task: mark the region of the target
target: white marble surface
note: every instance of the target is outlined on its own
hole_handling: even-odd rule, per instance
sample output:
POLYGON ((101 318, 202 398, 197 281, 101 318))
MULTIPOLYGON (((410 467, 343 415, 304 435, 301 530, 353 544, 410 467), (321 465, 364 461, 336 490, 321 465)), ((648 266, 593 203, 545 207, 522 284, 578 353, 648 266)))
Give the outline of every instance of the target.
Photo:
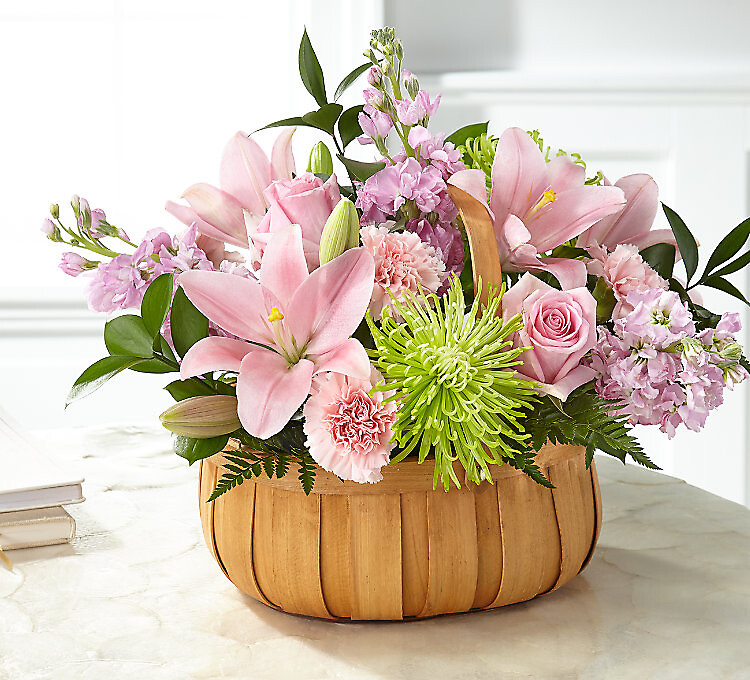
POLYGON ((750 511, 666 476, 604 459, 598 460, 604 503, 604 525, 598 549, 586 572, 558 591, 530 602, 497 610, 407 623, 347 624, 325 622, 282 614, 242 595, 227 581, 203 544, 197 508, 197 473, 170 452, 168 436, 152 428, 102 428, 56 432, 49 440, 58 443, 60 456, 82 459, 87 502, 69 509, 78 521, 79 535, 72 545, 13 552, 15 572, 0 569, 0 680, 174 680, 228 678, 260 680, 446 678, 627 679, 750 679, 750 511))

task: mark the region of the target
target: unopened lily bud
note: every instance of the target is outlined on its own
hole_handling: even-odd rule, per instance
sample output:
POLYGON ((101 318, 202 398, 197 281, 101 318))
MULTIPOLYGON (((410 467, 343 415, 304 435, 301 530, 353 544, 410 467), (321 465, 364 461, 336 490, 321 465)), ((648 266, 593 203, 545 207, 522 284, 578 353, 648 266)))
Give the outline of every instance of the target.
POLYGON ((405 69, 402 70, 402 74, 404 86, 407 92, 412 99, 415 99, 420 89, 419 81, 416 76, 409 71, 405 69))
POLYGON ((307 171, 316 174, 323 174, 329 176, 333 175, 333 165, 331 153, 326 145, 322 142, 317 142, 312 149, 309 158, 307 171))
POLYGON ((57 204, 51 204, 50 207, 50 214, 51 214, 53 218, 57 219, 59 216, 59 205, 57 204))
POLYGON ((237 412, 237 398, 230 395, 210 395, 192 397, 178 402, 166 410, 159 416, 164 427, 175 434, 198 439, 213 437, 231 433, 237 430, 241 427, 237 412))
POLYGON ((348 198, 342 198, 335 207, 325 224, 321 237, 319 252, 319 257, 321 266, 337 257, 350 248, 356 247, 359 243, 359 216, 353 203, 348 198))

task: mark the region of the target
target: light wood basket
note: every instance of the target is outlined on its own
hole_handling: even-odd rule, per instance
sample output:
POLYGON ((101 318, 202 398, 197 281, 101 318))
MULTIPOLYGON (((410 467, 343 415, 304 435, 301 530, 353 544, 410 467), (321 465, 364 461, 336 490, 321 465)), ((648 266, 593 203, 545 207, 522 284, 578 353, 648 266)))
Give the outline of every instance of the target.
POLYGON ((221 456, 201 462, 200 511, 205 541, 227 577, 244 593, 278 610, 321 618, 341 620, 403 620, 496 607, 519 602, 553 591, 569 581, 586 566, 594 549, 601 524, 601 503, 595 466, 586 470, 583 447, 546 445, 536 456, 537 463, 556 488, 550 491, 506 464, 496 472, 495 483, 463 484, 461 490, 432 490, 433 468, 429 461, 422 465, 410 460, 382 469, 384 480, 372 485, 345 482, 319 468, 312 494, 305 496, 295 475, 271 480, 264 477, 248 481, 210 503, 205 503, 221 473, 221 456))

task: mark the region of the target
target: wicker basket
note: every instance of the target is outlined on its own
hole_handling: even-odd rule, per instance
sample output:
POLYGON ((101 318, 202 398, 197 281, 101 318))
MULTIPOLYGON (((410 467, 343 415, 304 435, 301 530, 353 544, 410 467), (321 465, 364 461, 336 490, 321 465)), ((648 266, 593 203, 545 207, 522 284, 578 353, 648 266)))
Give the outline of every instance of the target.
POLYGON ((497 607, 530 599, 561 587, 585 567, 593 551, 601 523, 601 506, 595 466, 586 470, 583 447, 547 445, 535 459, 556 488, 547 490, 508 465, 498 469, 495 484, 465 484, 461 490, 432 490, 433 468, 410 460, 383 468, 384 480, 374 486, 345 482, 319 469, 312 494, 304 495, 294 474, 282 479, 248 481, 211 503, 205 503, 220 473, 221 456, 201 462, 200 510, 205 540, 222 570, 241 591, 270 606, 288 612, 336 620, 398 620, 497 607))

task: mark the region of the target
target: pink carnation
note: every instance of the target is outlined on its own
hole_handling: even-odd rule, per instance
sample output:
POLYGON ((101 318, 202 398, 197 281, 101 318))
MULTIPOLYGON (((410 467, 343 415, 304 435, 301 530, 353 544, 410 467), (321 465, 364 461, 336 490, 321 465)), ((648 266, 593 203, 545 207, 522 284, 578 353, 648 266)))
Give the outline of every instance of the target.
POLYGON ((406 290, 416 294, 420 287, 427 293, 436 292, 444 280, 445 264, 436 253, 435 248, 422 241, 415 232, 390 232, 387 226, 369 226, 361 229, 360 233, 363 246, 373 255, 375 262, 375 283, 369 309, 376 320, 381 317, 383 308, 389 304, 389 292, 398 300, 404 300, 406 290))
POLYGON ((620 244, 610 253, 603 247, 596 249, 595 258, 589 262, 588 269, 589 273, 603 278, 612 289, 617 302, 612 315, 613 321, 623 317, 633 311, 633 307, 627 300, 628 293, 634 290, 661 289, 666 290, 668 286, 667 282, 642 258, 635 246, 620 244))
POLYGON ((391 448, 392 426, 395 419, 397 407, 394 402, 383 403, 389 393, 370 393, 371 387, 383 378, 374 368, 369 380, 360 380, 337 373, 327 373, 315 379, 311 395, 304 407, 304 430, 311 455, 319 465, 343 479, 363 483, 373 483, 382 480, 380 468, 388 463, 391 448))

